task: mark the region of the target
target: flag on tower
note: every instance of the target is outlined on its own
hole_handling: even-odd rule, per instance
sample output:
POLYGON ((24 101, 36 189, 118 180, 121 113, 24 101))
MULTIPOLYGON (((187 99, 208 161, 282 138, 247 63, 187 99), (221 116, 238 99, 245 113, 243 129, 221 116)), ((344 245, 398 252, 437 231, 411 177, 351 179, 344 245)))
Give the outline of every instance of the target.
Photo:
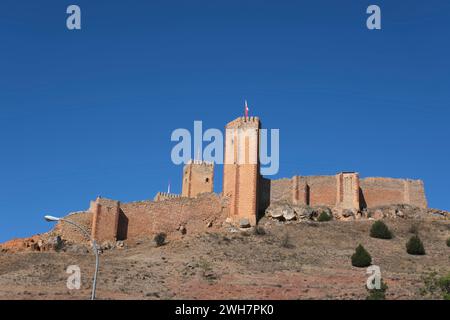
POLYGON ((248 114, 249 108, 248 107, 247 100, 245 100, 245 118, 248 118, 248 114))

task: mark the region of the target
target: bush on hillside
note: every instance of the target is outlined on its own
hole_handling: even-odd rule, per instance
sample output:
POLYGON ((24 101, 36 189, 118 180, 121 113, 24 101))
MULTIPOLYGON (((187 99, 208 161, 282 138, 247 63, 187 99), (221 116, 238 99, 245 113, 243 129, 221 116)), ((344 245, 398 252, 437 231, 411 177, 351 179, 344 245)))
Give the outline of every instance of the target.
POLYGON ((154 242, 157 247, 161 246, 165 244, 166 236, 166 234, 164 233, 158 233, 154 238, 154 242))
POLYGON ((317 219, 317 221, 322 222, 330 221, 332 219, 331 215, 324 211, 322 211, 317 219))
POLYGON ((425 255, 425 250, 422 242, 419 236, 415 235, 413 236, 412 236, 406 245, 407 253, 413 255, 425 255))
POLYGON ((392 237, 392 233, 389 229, 384 222, 380 221, 375 221, 371 228, 370 232, 370 236, 374 238, 383 239, 391 239, 392 237))
POLYGON ((352 255, 351 260, 353 266, 358 267, 367 267, 371 265, 372 259, 370 255, 362 245, 360 243, 356 249, 354 254, 352 255))

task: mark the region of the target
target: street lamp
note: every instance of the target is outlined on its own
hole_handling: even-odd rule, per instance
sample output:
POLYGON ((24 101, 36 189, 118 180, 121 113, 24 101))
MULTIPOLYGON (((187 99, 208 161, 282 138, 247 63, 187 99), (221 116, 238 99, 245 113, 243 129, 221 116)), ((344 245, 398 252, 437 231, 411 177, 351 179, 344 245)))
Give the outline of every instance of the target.
POLYGON ((87 230, 78 224, 70 220, 63 218, 55 217, 50 215, 46 215, 45 217, 44 215, 45 220, 49 222, 55 222, 62 221, 70 224, 82 231, 82 232, 92 243, 93 248, 95 256, 95 269, 92 288, 91 300, 95 300, 96 286, 98 269, 99 267, 99 252, 96 242, 87 231, 87 230))

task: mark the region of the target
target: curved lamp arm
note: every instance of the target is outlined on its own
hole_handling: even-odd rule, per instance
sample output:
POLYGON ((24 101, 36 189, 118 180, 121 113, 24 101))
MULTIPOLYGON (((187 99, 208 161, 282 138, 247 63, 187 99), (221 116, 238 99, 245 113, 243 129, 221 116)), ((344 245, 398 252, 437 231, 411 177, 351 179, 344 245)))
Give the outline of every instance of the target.
POLYGON ((93 282, 92 289, 91 300, 95 300, 96 287, 98 270, 99 268, 99 249, 95 240, 87 231, 87 230, 78 224, 70 220, 63 218, 59 218, 51 216, 45 216, 46 221, 62 221, 72 225, 79 229, 92 243, 92 244, 94 251, 96 261, 95 265, 95 269, 93 282))

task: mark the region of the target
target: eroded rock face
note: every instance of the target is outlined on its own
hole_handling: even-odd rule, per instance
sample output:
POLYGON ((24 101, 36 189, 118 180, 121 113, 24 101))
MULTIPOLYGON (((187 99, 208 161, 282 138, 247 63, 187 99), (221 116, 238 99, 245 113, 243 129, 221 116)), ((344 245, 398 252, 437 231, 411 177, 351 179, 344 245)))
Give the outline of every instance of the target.
POLYGON ((283 218, 287 221, 294 220, 296 219, 296 215, 294 210, 292 209, 288 210, 284 210, 283 213, 283 218))
POLYGON ((408 205, 401 204, 399 205, 383 206, 372 208, 366 209, 368 217, 376 220, 388 218, 390 219, 394 218, 409 219, 415 219, 430 216, 429 212, 433 209, 424 209, 408 205))
POLYGON ((450 219, 450 213, 445 211, 432 209, 425 209, 408 205, 394 205, 371 208, 366 208, 362 210, 352 210, 335 208, 331 208, 324 206, 311 207, 303 205, 295 205, 285 201, 279 201, 271 204, 266 210, 265 216, 280 221, 316 221, 320 213, 324 212, 333 217, 333 219, 346 221, 358 219, 369 219, 373 220, 386 219, 418 219, 425 218, 450 219))
POLYGON ((300 221, 316 220, 321 212, 325 212, 330 215, 334 215, 331 209, 324 206, 312 207, 301 205, 294 205, 287 202, 278 202, 270 205, 266 210, 266 216, 280 221, 291 221, 295 220, 300 221))
POLYGON ((58 235, 59 236, 50 237, 48 241, 48 243, 52 248, 52 249, 57 251, 62 249, 64 245, 64 243, 61 237, 58 235))
POLYGON ((32 237, 19 239, 14 239, 0 245, 0 251, 3 252, 13 253, 22 252, 49 252, 54 251, 58 252, 66 250, 67 243, 58 235, 54 235, 50 233, 43 234, 39 234, 32 237))
POLYGON ((295 206, 294 209, 295 214, 297 215, 298 219, 303 220, 311 220, 314 215, 314 211, 311 207, 305 206, 295 206))

